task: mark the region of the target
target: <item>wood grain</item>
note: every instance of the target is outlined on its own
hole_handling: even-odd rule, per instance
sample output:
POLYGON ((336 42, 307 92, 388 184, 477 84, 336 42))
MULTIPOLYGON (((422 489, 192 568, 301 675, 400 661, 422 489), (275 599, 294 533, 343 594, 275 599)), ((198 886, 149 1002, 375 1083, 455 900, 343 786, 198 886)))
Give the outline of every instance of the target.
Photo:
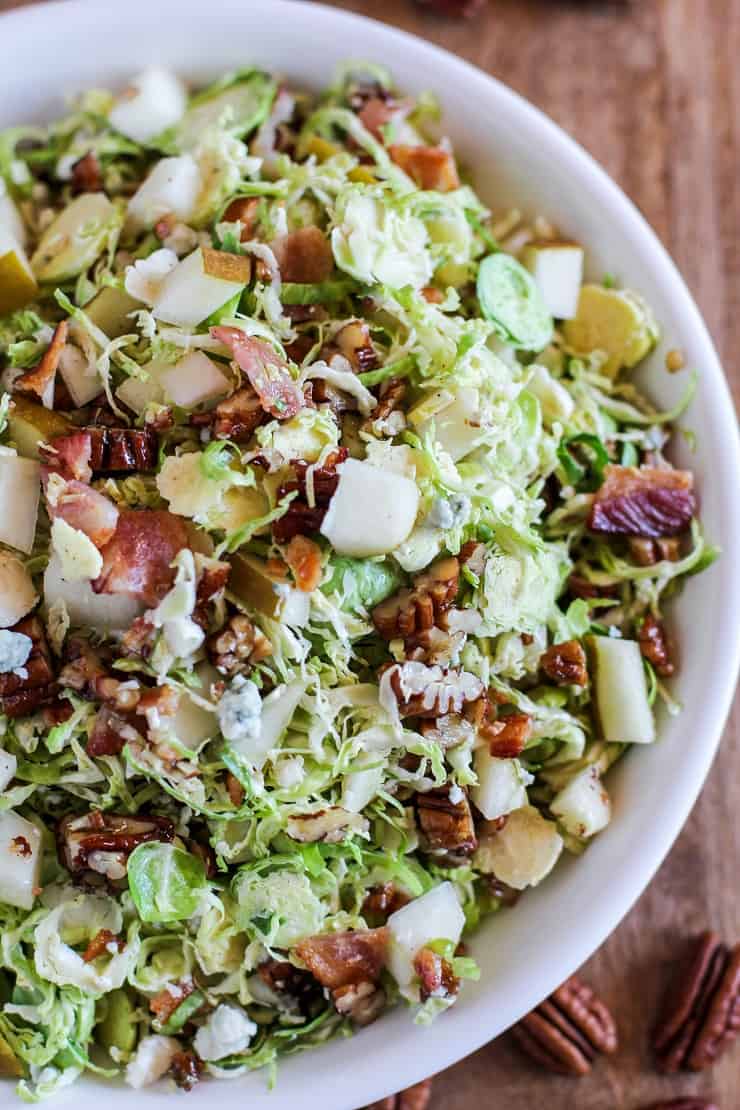
MULTIPOLYGON (((740 370, 735 359, 740 346, 740 190, 737 184, 740 130, 740 0, 639 0, 596 3, 580 0, 490 0, 485 11, 470 22, 443 21, 419 9, 409 0, 338 0, 334 4, 389 22, 436 42, 502 79, 550 114, 600 161, 643 211, 676 260, 696 298, 722 355, 736 400, 740 397, 740 370)), ((636 907, 582 972, 618 1014, 622 1042, 618 1055, 581 1082, 543 1077, 533 1071, 504 1036, 437 1078, 431 1110, 633 1110, 661 1098, 714 1093, 723 1110, 737 1110, 740 1105, 740 1047, 709 1075, 665 1080, 652 1074, 645 1038, 682 935, 710 923, 730 938, 740 936, 740 838, 736 816, 740 803, 740 713, 737 702, 719 755, 698 804, 666 863, 636 907)), ((16 5, 0 0, 0 10, 16 5)))

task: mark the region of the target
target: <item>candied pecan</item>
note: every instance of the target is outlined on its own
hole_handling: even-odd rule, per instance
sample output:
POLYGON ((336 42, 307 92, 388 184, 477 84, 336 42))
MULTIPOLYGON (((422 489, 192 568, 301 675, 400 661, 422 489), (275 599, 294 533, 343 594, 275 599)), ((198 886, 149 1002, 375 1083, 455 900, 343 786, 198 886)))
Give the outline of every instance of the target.
POLYGON ((666 1074, 684 1069, 698 1072, 712 1065, 732 1043, 740 1030, 740 944, 730 949, 713 932, 707 932, 694 940, 687 965, 680 971, 664 1005, 662 1017, 653 1037, 653 1044, 659 1069, 666 1074))
POLYGON ((213 665, 223 674, 231 676, 245 671, 271 654, 272 649, 270 642, 245 614, 237 613, 229 618, 225 626, 206 640, 206 651, 213 665))
POLYGON ((431 1079, 427 1079, 394 1095, 372 1104, 364 1110, 427 1110, 431 1096, 432 1083, 431 1079))
POLYGON ((137 655, 145 659, 149 657, 153 648, 157 633, 156 627, 148 621, 144 615, 136 618, 130 627, 123 635, 120 642, 121 653, 125 656, 132 655, 137 655))
POLYGON ((681 549, 681 541, 679 537, 669 537, 661 539, 653 540, 636 537, 629 537, 628 543, 630 554, 633 560, 637 565, 644 566, 654 565, 662 560, 675 562, 679 560, 681 549))
POLYGON ((253 197, 238 197, 229 204, 224 213, 222 218, 224 222, 234 222, 238 221, 243 225, 240 239, 243 243, 255 237, 258 221, 257 214, 261 198, 253 197))
POLYGON ((286 544, 296 535, 305 535, 319 530, 333 495, 336 491, 339 481, 337 466, 347 458, 348 453, 346 448, 339 448, 328 457, 323 466, 311 466, 314 505, 309 505, 307 491, 307 472, 310 464, 300 460, 293 464, 295 479, 282 484, 278 491, 278 498, 282 498, 294 491, 299 495, 291 501, 285 514, 273 523, 272 532, 275 543, 286 544))
POLYGON ((228 439, 238 443, 244 443, 249 440, 257 427, 268 418, 257 394, 250 384, 245 384, 229 397, 222 401, 210 412, 192 415, 191 423, 196 426, 210 426, 214 437, 218 439, 228 439))
POLYGON ((568 591, 573 597, 585 599, 612 597, 619 593, 619 588, 617 584, 606 586, 601 586, 593 583, 583 576, 573 571, 568 578, 568 591))
POLYGON ((185 999, 189 997, 195 990, 195 985, 191 978, 167 986, 151 998, 148 1006, 161 1026, 165 1024, 185 999))
POLYGON ((425 1002, 431 997, 455 997, 459 991, 460 981, 454 974, 450 963, 431 949, 423 946, 417 953, 413 962, 414 969, 419 980, 420 1001, 425 1002))
POLYGON ((459 801, 451 801, 451 787, 447 786, 417 794, 415 799, 418 821, 426 843, 430 849, 470 854, 478 847, 470 804, 465 793, 459 801))
POLYGON ((16 624, 11 631, 28 637, 32 642, 30 653, 20 673, 8 672, 0 674, 0 706, 5 715, 14 718, 27 715, 37 708, 54 702, 58 694, 58 687, 54 680, 51 656, 43 625, 37 616, 29 615, 16 624))
POLYGON ((361 1027, 369 1025, 379 1017, 386 1004, 386 996, 384 990, 375 983, 368 981, 362 981, 358 983, 351 983, 336 989, 332 992, 332 1000, 338 1013, 350 1019, 354 1025, 361 1027))
POLYGON ((130 740, 141 739, 134 725, 130 721, 107 706, 102 706, 96 715, 94 723, 86 744, 86 751, 89 756, 95 757, 119 755, 130 740))
POLYGON ((547 676, 559 685, 572 685, 585 686, 588 681, 588 675, 585 651, 579 641, 571 640, 553 645, 544 651, 540 658, 540 666, 547 676))
POLYGON ((357 399, 350 394, 330 384, 324 378, 317 377, 306 383, 312 387, 312 400, 317 404, 327 404, 335 416, 340 416, 346 412, 356 412, 358 407, 357 399))
POLYGON ((270 957, 257 967, 257 973, 264 983, 273 991, 297 1001, 302 1012, 310 1010, 312 1004, 321 994, 320 987, 313 975, 308 971, 296 967, 288 961, 280 961, 270 957))
POLYGON ((658 674, 664 677, 669 677, 674 673, 675 667, 671 657, 670 645, 663 622, 649 613, 644 619, 638 631, 638 639, 642 656, 652 664, 658 674))
POLYGON ((408 638, 435 626, 444 624, 444 615, 456 599, 459 583, 459 561, 454 557, 447 557, 437 561, 425 572, 415 577, 413 587, 402 590, 381 602, 372 611, 372 621, 383 639, 408 638))
POLYGON ((288 283, 317 284, 327 280, 334 270, 334 259, 329 239, 317 226, 310 225, 288 233, 272 243, 272 249, 278 263, 282 280, 288 283))
POLYGON ((476 701, 483 694, 483 686, 479 679, 471 673, 453 668, 444 668, 438 665, 430 666, 414 661, 391 666, 390 684, 398 703, 399 714, 403 717, 437 718, 452 712, 460 713, 467 703, 476 701))
POLYGON ((362 430, 377 435, 377 429, 386 426, 392 413, 398 411, 405 396, 407 385, 403 379, 392 378, 386 383, 378 403, 362 424, 362 430))
POLYGON ((65 320, 57 324, 48 347, 37 366, 27 371, 16 379, 13 384, 13 391, 28 394, 35 394, 39 399, 43 400, 47 390, 54 380, 59 364, 60 357, 68 338, 69 322, 65 320))
POLYGON ((419 5, 428 8, 436 14, 454 18, 470 18, 485 6, 486 0, 415 0, 419 5))
POLYGON ((295 949, 297 955, 321 985, 332 990, 348 985, 367 981, 378 982, 385 961, 389 939, 387 928, 315 935, 300 940, 295 949))
POLYGON ((108 951, 110 955, 110 947, 115 946, 118 951, 122 951, 125 946, 125 941, 107 929, 101 929, 89 942, 82 956, 83 961, 87 963, 92 962, 108 951))
POLYGON ((407 894, 395 886, 393 882, 387 881, 371 888, 367 893, 363 902, 361 912, 363 917, 373 926, 385 924, 390 915, 407 904, 411 899, 407 894))
POLYGON ((719 1110, 717 1104, 710 1100, 699 1097, 688 1096, 671 1099, 652 1104, 641 1109, 643 1110, 719 1110))
POLYGON ((548 1070, 564 1075, 583 1076, 590 1072, 594 1058, 598 1053, 611 1054, 615 1052, 618 1044, 616 1027, 610 1011, 588 986, 574 975, 511 1030, 520 1047, 536 1062, 548 1070))
POLYGON ((171 1062, 169 1072, 178 1088, 189 1092, 199 1082, 202 1076, 204 1065, 198 1056, 192 1051, 183 1050, 175 1053, 171 1062))
POLYGON ((102 697, 101 690, 105 689, 102 679, 110 677, 110 673, 101 656, 86 640, 75 636, 68 639, 64 652, 64 665, 58 677, 60 687, 71 689, 86 698, 95 699, 102 697))
POLYGON ((369 327, 363 320, 352 320, 341 328, 336 334, 333 341, 339 351, 347 360, 356 373, 362 373, 374 369, 378 364, 378 358, 371 341, 369 327))
POLYGON ((174 838, 174 824, 169 818, 162 816, 138 816, 118 815, 94 811, 80 816, 68 815, 58 822, 56 833, 59 860, 73 876, 80 876, 92 871, 111 880, 122 879, 126 873, 126 860, 138 844, 150 841, 171 842, 174 838))
MULTIPOLYGON (((159 441, 156 431, 150 427, 139 429, 100 426, 82 429, 83 433, 90 437, 91 445, 90 465, 94 473, 111 474, 130 472, 150 471, 156 468, 158 460, 159 441)), ((56 445, 59 440, 53 440, 52 445, 56 445)))
POLYGON ((304 592, 312 592, 318 587, 322 576, 321 548, 311 539, 299 534, 295 536, 289 541, 285 553, 285 561, 292 572, 297 588, 304 592))
POLYGON ((607 465, 604 481, 594 497, 587 524, 591 531, 604 534, 631 536, 654 539, 678 535, 688 528, 696 510, 696 501, 693 489, 693 476, 690 472, 664 468, 643 467, 639 468, 607 465))
POLYGON ((489 690, 483 699, 467 709, 466 714, 476 728, 480 737, 485 741, 492 756, 499 758, 512 758, 521 754, 531 736, 533 726, 532 719, 528 714, 516 711, 499 714, 498 702, 495 691, 489 690))
POLYGON ((401 144, 394 144, 389 147, 390 158, 422 189, 446 192, 459 188, 460 181, 453 154, 443 147, 421 146, 412 146, 401 144))
POLYGON ((235 808, 239 808, 243 804, 245 796, 245 792, 244 788, 236 777, 229 771, 226 776, 226 788, 230 801, 235 808))
POLYGON ((88 193, 94 193, 103 191, 103 184, 101 166, 94 151, 89 151, 73 164, 71 170, 71 190, 73 194, 88 193))

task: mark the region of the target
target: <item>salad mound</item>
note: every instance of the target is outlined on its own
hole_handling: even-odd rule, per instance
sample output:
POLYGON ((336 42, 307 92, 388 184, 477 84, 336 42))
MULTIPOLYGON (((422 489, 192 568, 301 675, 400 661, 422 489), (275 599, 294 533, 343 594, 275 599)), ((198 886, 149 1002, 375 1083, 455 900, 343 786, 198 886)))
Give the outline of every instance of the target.
POLYGON ((17 127, 0 134, 0 853, 0 1074, 15 1079, 22 1099, 40 1100, 88 1071, 142 1087, 168 1074, 183 1089, 211 1077, 233 1077, 372 1021, 400 999, 426 1024, 454 1003, 479 970, 460 939, 546 878, 564 853, 580 854, 611 819, 606 773, 631 745, 654 741, 656 701, 678 710, 665 683, 676 667, 662 609, 683 580, 713 560, 697 519, 692 473, 672 468, 665 447, 696 383, 672 412, 657 412, 628 376, 658 343, 658 326, 641 296, 609 279, 584 283, 584 250, 542 219, 488 211, 440 132, 435 99, 402 97, 381 67, 352 63, 319 98, 250 67, 194 93, 165 69, 142 72, 121 95, 90 89, 50 127, 17 127))

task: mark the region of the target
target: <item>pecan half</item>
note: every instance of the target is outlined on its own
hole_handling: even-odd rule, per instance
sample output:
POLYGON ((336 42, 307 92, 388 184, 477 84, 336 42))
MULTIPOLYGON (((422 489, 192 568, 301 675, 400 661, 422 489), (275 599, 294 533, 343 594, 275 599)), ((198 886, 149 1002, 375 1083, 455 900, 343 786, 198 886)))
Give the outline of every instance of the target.
POLYGON ((431 1098, 432 1080, 427 1079, 394 1095, 388 1097, 365 1108, 365 1110, 427 1110, 431 1098))
POLYGON ((390 684, 397 700, 400 717, 438 718, 452 712, 460 713, 466 704, 477 701, 483 693, 483 686, 479 679, 471 673, 453 668, 444 668, 438 665, 430 666, 414 661, 391 666, 390 684))
POLYGON ((415 798, 418 821, 426 843, 430 849, 470 854, 478 847, 470 804, 466 795, 456 802, 451 801, 451 788, 446 786, 423 793, 417 793, 415 798))
POLYGON ((179 1051, 173 1056, 169 1071, 177 1087, 186 1091, 190 1091, 201 1080, 204 1064, 193 1051, 179 1051))
POLYGON ((220 439, 229 439, 238 443, 243 443, 249 440, 257 427, 266 420, 267 416, 257 393, 251 385, 247 384, 238 390, 231 396, 218 404, 212 412, 199 415, 197 419, 193 417, 191 422, 197 424, 211 424, 214 437, 220 439))
POLYGON ((690 472, 671 469, 645 467, 639 468, 610 465, 605 468, 605 480, 594 497, 588 520, 589 530, 599 533, 656 539, 678 535, 688 528, 696 510, 696 500, 693 490, 693 476, 690 472))
POLYGON ((616 1025, 609 1010, 588 986, 574 975, 512 1029, 512 1033, 518 1044, 528 1056, 547 1070, 563 1075, 582 1076, 590 1072, 594 1058, 600 1053, 611 1054, 616 1051, 618 1043, 616 1025))
POLYGON ((710 1100, 698 1097, 687 1096, 659 1102, 642 1108, 642 1110, 719 1110, 717 1104, 710 1100))
POLYGON ((378 982, 385 961, 388 944, 388 931, 384 928, 316 935, 305 938, 296 945, 296 954, 321 985, 332 990, 351 984, 356 984, 367 981, 378 982))
POLYGON ((550 646, 540 657, 540 665, 546 676, 560 685, 572 685, 585 686, 588 681, 588 675, 585 651, 579 641, 571 640, 550 646))
POLYGON ((307 492, 307 474, 310 464, 300 461, 294 463, 295 479, 282 484, 278 491, 278 500, 292 492, 297 492, 298 496, 291 502, 286 513, 272 524, 272 532, 275 543, 286 544, 296 535, 305 535, 319 530, 333 495, 336 491, 339 481, 337 466, 347 458, 347 448, 339 448, 326 461, 322 467, 312 466, 313 504, 309 504, 307 492))
POLYGON ((138 844, 153 840, 169 843, 174 839, 174 824, 169 818, 162 816, 134 817, 94 811, 80 816, 68 815, 57 824, 57 845, 60 862, 75 877, 91 872, 114 881, 125 878, 127 858, 138 844))
POLYGON ((631 537, 628 541, 629 551, 633 560, 637 565, 644 566, 653 565, 662 560, 675 562, 680 559, 681 545, 680 538, 675 537, 653 540, 631 537))
POLYGON ((458 591, 460 567, 456 557, 446 557, 435 562, 427 571, 415 577, 413 588, 404 589, 381 602, 372 611, 372 620, 380 635, 387 640, 412 637, 435 626, 444 626, 444 616, 454 603, 458 591))
POLYGON ((455 997, 459 991, 460 981, 454 974, 451 965, 448 961, 428 947, 423 947, 417 953, 413 962, 414 969, 419 979, 419 985, 420 999, 422 1003, 426 1001, 431 997, 455 997))
POLYGON ((532 718, 528 714, 516 711, 500 712, 501 700, 494 690, 488 690, 483 697, 470 706, 466 707, 466 717, 475 728, 488 747, 491 755, 500 758, 512 758, 521 754, 531 736, 533 728, 532 718))
POLYGON ((0 706, 5 715, 12 718, 28 715, 41 706, 53 704, 58 694, 58 687, 54 679, 51 656, 43 626, 39 618, 30 614, 13 627, 11 631, 31 638, 32 646, 28 659, 24 665, 25 677, 21 673, 9 672, 0 674, 0 706))
POLYGON ((412 899, 390 881, 370 888, 363 901, 361 913, 370 926, 384 925, 390 915, 407 904, 412 899))
POLYGON ((252 666, 269 656, 273 652, 270 642, 245 614, 237 613, 229 618, 225 626, 206 640, 206 650, 210 660, 220 673, 230 676, 247 671, 252 666))
POLYGON ((340 352, 349 362, 356 373, 362 373, 374 369, 378 364, 377 354, 372 344, 368 325, 362 320, 353 320, 341 328, 334 337, 334 343, 340 352))
POLYGON ((375 983, 368 981, 362 981, 356 984, 351 984, 338 988, 332 992, 332 999, 337 1012, 343 1016, 348 1018, 356 1025, 362 1027, 370 1024, 379 1017, 386 1005, 386 996, 384 990, 375 983))
POLYGON ((740 944, 730 949, 713 932, 707 932, 693 941, 691 954, 683 971, 678 974, 676 981, 665 1002, 662 1017, 653 1038, 656 1062, 663 1073, 674 1073, 680 1070, 702 1071, 712 1065, 732 1043, 740 1030, 740 944))
POLYGON ((638 639, 642 655, 652 664, 658 674, 664 677, 669 677, 674 673, 675 667, 671 657, 670 645, 663 622, 649 613, 644 619, 638 633, 638 639))

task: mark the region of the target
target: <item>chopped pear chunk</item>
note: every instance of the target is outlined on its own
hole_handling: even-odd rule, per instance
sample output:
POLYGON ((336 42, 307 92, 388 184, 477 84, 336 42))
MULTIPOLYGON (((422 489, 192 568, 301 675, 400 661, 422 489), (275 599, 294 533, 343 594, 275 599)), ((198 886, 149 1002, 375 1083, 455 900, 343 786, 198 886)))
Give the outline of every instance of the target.
POLYGON ((17 557, 6 551, 0 551, 0 628, 11 628, 32 610, 38 599, 31 577, 23 564, 17 557))
POLYGON ((419 492, 416 483, 405 476, 382 470, 366 462, 349 459, 341 465, 339 483, 321 527, 321 532, 330 542, 338 554, 359 557, 367 557, 391 552, 407 539, 412 530, 418 510, 419 492))
POLYGON ((559 819, 562 826, 572 835, 583 838, 589 838, 607 826, 611 818, 611 805, 609 796, 601 781, 597 767, 588 767, 575 776, 565 788, 559 792, 550 804, 550 811, 559 819))
POLYGON ((206 273, 203 252, 199 247, 178 264, 164 280, 152 309, 154 318, 183 327, 196 327, 244 289, 245 282, 228 280, 206 273))
POLYGON ((28 232, 18 207, 9 193, 3 179, 0 178, 0 228, 5 228, 22 247, 26 247, 28 239, 28 232))
POLYGON ((31 910, 40 885, 41 855, 41 834, 37 826, 10 810, 0 814, 0 901, 22 909, 31 910))
POLYGON ((563 841, 554 822, 546 820, 535 807, 525 806, 509 814, 505 825, 499 830, 493 830, 481 836, 478 848, 474 858, 475 865, 483 872, 495 874, 498 879, 516 890, 522 890, 529 886, 535 886, 547 876, 557 861, 563 849, 563 841))
POLYGON ((656 738, 654 715, 649 702, 647 682, 640 646, 637 641, 603 636, 590 636, 587 641, 592 663, 591 668, 595 707, 603 738, 608 742, 627 743, 652 743, 656 738))
POLYGON ((566 341, 573 350, 584 355, 594 350, 602 350, 608 357, 601 371, 614 379, 623 368, 631 369, 648 354, 659 338, 659 329, 650 309, 638 294, 626 289, 616 290, 593 284, 582 286, 576 316, 563 324, 563 333, 566 341))
POLYGON ((570 319, 576 315, 583 274, 584 250, 575 243, 554 241, 527 244, 522 254, 522 261, 532 275, 550 314, 557 319, 570 319))
POLYGON ((143 305, 123 290, 115 287, 106 287, 100 291, 86 307, 85 312, 89 319, 110 338, 117 338, 132 331, 134 323, 130 316, 132 312, 142 309, 143 305))
POLYGON ((419 950, 433 941, 442 939, 451 941, 455 946, 459 942, 465 922, 465 917, 453 885, 449 882, 444 882, 390 915, 387 924, 390 935, 389 969, 401 988, 410 988, 415 976, 414 960, 419 950))
POLYGON ((29 555, 33 547, 40 494, 40 467, 38 462, 15 455, 0 454, 0 541, 29 555))
POLYGON ((136 230, 151 228, 164 216, 170 214, 187 223, 194 212, 201 185, 201 175, 195 159, 188 153, 180 156, 162 159, 156 163, 129 202, 127 212, 127 225, 136 230))
POLYGON ((22 246, 9 229, 0 222, 0 317, 23 307, 32 301, 36 295, 38 287, 30 264, 22 246))
POLYGON ((122 134, 136 142, 144 144, 167 128, 178 122, 184 113, 187 102, 187 92, 181 81, 172 73, 162 67, 152 67, 135 77, 110 111, 108 119, 111 125, 122 134))

